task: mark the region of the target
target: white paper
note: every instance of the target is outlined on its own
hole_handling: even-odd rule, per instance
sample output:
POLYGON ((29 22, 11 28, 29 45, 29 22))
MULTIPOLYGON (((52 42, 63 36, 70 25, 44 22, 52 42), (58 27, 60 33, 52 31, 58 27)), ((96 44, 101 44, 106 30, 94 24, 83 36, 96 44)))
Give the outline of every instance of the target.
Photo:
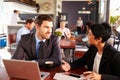
POLYGON ((66 75, 62 73, 56 73, 54 77, 54 79, 59 80, 77 80, 79 79, 68 75, 66 75))
POLYGON ((83 78, 80 74, 81 78, 71 77, 73 76, 66 75, 63 73, 56 73, 54 77, 55 80, 85 80, 84 77, 83 78))

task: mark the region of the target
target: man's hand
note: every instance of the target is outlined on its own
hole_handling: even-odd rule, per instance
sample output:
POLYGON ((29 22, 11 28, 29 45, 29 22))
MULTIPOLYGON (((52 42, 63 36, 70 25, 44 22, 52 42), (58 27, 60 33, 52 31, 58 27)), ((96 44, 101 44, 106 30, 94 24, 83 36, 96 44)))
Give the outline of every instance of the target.
POLYGON ((64 71, 69 71, 71 67, 70 67, 69 63, 65 62, 67 61, 62 60, 61 63, 62 61, 62 65, 61 66, 64 71))

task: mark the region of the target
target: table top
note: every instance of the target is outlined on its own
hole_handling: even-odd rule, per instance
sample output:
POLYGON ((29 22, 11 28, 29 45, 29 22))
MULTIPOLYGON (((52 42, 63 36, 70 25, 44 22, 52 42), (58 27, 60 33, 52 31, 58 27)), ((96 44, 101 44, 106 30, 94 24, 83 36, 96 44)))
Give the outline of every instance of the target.
MULTIPOLYGON (((60 42, 60 44, 61 48, 66 49, 75 49, 76 43, 76 41, 72 40, 62 39, 60 42)), ((64 71, 60 68, 62 67, 56 67, 56 68, 48 70, 42 69, 41 70, 41 71, 45 71, 50 72, 50 75, 44 80, 55 80, 53 78, 56 73, 62 72, 64 71)), ((4 67, 0 66, 0 80, 17 80, 15 79, 10 79, 8 76, 6 71, 4 67)), ((76 69, 68 71, 69 72, 79 74, 81 74, 85 71, 87 70, 84 68, 78 68, 80 69, 76 69)))
MULTIPOLYGON (((41 69, 41 71, 51 72, 50 73, 50 75, 44 80, 55 80, 53 78, 56 73, 65 72, 60 68, 62 67, 58 67, 51 69, 46 69, 48 70, 44 69, 41 69)), ((6 70, 2 67, 0 67, 0 80, 21 80, 19 79, 10 79, 7 74, 6 70)), ((86 72, 86 68, 82 67, 82 68, 71 70, 67 72, 78 74, 82 74, 85 70, 86 72)))
POLYGON ((86 42, 83 42, 82 39, 86 37, 86 34, 82 34, 74 37, 69 38, 71 39, 65 39, 65 38, 60 40, 60 45, 62 49, 74 49, 77 43, 78 45, 80 43, 82 45, 86 45, 86 42))
POLYGON ((66 49, 64 48, 69 49, 75 49, 76 43, 76 41, 65 39, 61 39, 60 42, 60 46, 62 49, 66 49))

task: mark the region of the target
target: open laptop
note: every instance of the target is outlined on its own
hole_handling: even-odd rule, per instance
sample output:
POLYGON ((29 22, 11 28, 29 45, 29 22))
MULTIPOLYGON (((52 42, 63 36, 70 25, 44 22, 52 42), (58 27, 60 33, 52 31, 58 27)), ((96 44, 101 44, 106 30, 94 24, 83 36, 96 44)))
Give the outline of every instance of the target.
POLYGON ((9 77, 12 78, 16 78, 28 80, 43 80, 51 73, 49 72, 41 72, 40 70, 37 62, 28 61, 20 60, 12 60, 14 59, 10 60, 3 59, 3 62, 9 77))

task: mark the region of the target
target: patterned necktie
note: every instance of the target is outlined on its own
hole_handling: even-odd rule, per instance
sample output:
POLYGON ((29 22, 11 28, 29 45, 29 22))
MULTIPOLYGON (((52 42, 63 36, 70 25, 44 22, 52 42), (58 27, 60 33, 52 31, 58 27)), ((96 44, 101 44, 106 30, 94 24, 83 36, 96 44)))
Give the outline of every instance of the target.
POLYGON ((38 58, 42 58, 43 57, 42 53, 43 55, 43 50, 44 42, 42 41, 39 42, 40 45, 38 51, 39 49, 38 54, 38 58))

